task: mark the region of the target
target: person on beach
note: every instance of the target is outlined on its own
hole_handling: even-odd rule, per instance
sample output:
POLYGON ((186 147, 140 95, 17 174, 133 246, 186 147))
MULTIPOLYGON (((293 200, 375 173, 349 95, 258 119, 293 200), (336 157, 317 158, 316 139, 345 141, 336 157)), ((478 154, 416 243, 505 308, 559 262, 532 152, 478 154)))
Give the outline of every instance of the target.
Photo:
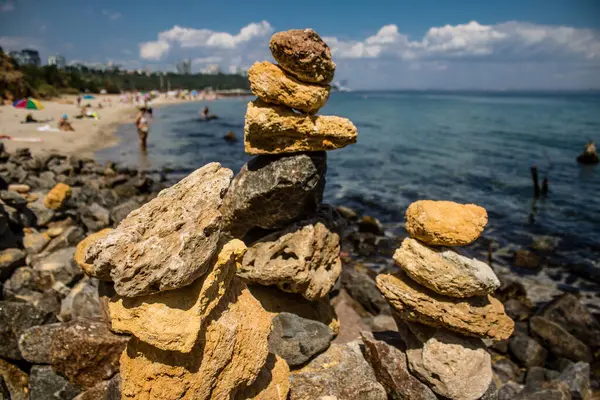
POLYGON ((140 148, 145 151, 147 143, 147 139, 149 128, 148 121, 145 116, 146 112, 145 108, 141 107, 135 119, 135 123, 138 133, 140 148))
POLYGON ((209 109, 206 105, 201 113, 202 120, 203 119, 208 119, 209 113, 209 109))
POLYGON ((70 122, 68 119, 68 115, 67 114, 63 114, 61 120, 59 121, 58 128, 62 131, 75 131, 70 122))
POLYGON ((76 100, 77 102, 77 107, 80 108, 81 106, 82 97, 80 96, 78 96, 76 100))

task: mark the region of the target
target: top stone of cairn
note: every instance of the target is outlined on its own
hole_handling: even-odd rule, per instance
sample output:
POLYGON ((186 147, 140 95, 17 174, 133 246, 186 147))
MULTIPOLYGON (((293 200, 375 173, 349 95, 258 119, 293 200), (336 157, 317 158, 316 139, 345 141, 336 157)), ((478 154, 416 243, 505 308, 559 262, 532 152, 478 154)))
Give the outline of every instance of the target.
POLYGON ((317 33, 311 29, 296 30, 292 30, 275 33, 272 37, 269 46, 273 56, 280 66, 289 73, 295 76, 300 80, 305 82, 325 84, 329 83, 333 79, 335 70, 335 63, 332 61, 330 49, 317 33))

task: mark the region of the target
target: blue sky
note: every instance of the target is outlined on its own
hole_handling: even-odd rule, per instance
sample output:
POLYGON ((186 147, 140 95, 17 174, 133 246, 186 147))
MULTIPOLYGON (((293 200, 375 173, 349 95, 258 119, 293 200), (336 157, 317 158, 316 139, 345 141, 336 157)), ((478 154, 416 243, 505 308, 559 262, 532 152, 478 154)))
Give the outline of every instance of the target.
POLYGON ((219 64, 223 70, 250 66, 255 60, 270 59, 267 43, 272 33, 281 30, 310 27, 316 30, 329 44, 338 67, 335 78, 347 80, 352 88, 465 89, 600 89, 600 0, 531 0, 475 1, 471 0, 353 1, 194 1, 70 1, 0 0, 0 45, 6 49, 16 49, 27 46, 39 49, 44 59, 50 54, 62 54, 70 61, 93 63, 116 62, 126 68, 149 67, 154 70, 172 70, 174 63, 185 57, 193 59, 193 70, 197 71, 209 64, 219 64))

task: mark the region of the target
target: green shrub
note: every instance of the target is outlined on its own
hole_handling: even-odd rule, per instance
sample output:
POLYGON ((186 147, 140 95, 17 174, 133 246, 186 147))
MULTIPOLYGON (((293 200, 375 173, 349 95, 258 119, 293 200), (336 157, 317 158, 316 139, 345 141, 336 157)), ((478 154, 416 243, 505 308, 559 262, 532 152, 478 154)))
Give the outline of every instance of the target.
POLYGON ((64 88, 60 89, 60 91, 61 94, 70 95, 76 95, 80 94, 80 90, 79 90, 75 88, 64 88))
POLYGON ((60 96, 60 92, 53 86, 46 83, 41 83, 37 88, 37 92, 40 97, 44 99, 51 99, 51 98, 60 96))

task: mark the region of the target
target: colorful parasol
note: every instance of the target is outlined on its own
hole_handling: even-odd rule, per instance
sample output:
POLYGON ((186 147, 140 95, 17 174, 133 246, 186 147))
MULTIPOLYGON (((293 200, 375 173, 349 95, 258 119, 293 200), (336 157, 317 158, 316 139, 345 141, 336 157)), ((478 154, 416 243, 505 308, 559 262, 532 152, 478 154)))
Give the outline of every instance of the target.
POLYGON ((16 108, 39 110, 44 108, 42 104, 38 101, 34 99, 30 98, 26 99, 22 99, 17 101, 12 104, 16 108))
POLYGON ((83 99, 94 99, 96 98, 92 95, 87 95, 83 96, 83 99))

